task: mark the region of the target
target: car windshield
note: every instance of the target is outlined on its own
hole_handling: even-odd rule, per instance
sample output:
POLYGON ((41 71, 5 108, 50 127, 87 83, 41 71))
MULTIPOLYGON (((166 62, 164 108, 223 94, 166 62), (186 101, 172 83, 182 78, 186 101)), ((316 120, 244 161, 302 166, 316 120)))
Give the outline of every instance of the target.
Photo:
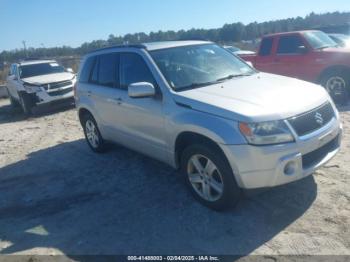
POLYGON ((256 73, 256 71, 241 60, 233 55, 228 51, 214 44, 201 45, 185 46, 173 48, 151 51, 151 55, 169 84, 173 90, 178 91, 206 86, 231 79, 235 77, 249 75, 256 73))
POLYGON ((320 49, 332 47, 336 47, 338 46, 336 42, 329 37, 328 35, 323 32, 319 31, 314 31, 316 32, 305 32, 304 35, 307 40, 311 46, 315 49, 320 49))
POLYGON ((27 65, 23 65, 19 67, 19 72, 20 78, 26 78, 31 77, 56 73, 60 73, 65 71, 64 67, 55 62, 52 62, 48 63, 43 63, 27 65))

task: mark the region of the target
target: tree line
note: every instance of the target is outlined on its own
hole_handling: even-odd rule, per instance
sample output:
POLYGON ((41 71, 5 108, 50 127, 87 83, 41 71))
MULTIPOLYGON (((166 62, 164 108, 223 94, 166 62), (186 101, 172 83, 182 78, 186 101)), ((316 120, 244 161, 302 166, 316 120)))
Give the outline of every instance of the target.
POLYGON ((119 36, 112 34, 105 40, 97 40, 90 42, 83 43, 80 47, 74 48, 67 46, 48 48, 37 48, 17 49, 9 51, 2 51, 0 54, 0 62, 11 62, 20 60, 29 57, 39 58, 50 57, 75 56, 82 56, 88 52, 99 48, 116 45, 125 44, 133 44, 156 41, 185 40, 207 40, 222 43, 226 43, 239 42, 245 40, 252 40, 257 39, 266 34, 288 31, 311 29, 325 26, 347 24, 350 20, 350 12, 332 12, 334 13, 317 14, 311 13, 305 17, 299 17, 259 23, 255 22, 245 25, 239 22, 238 23, 226 24, 223 27, 215 29, 196 29, 173 31, 164 31, 152 32, 148 34, 141 32, 142 33, 127 34, 123 36, 119 36))

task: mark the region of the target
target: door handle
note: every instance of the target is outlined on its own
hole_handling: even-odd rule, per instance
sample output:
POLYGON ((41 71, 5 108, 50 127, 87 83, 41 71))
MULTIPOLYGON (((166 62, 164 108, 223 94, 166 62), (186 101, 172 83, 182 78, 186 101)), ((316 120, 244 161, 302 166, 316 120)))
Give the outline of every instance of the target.
POLYGON ((115 103, 119 105, 121 105, 123 102, 124 101, 120 98, 108 98, 107 101, 110 102, 115 103))
POLYGON ((87 91, 87 96, 89 96, 89 98, 92 94, 92 92, 91 91, 87 91))
POLYGON ((116 104, 121 105, 123 101, 120 97, 118 98, 114 98, 114 100, 118 103, 116 104))

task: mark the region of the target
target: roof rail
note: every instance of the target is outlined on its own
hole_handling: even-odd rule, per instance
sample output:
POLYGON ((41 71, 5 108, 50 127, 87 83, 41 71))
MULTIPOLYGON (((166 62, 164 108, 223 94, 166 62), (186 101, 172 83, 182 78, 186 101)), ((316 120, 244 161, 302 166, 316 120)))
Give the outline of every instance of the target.
POLYGON ((37 57, 26 57, 28 58, 21 59, 20 62, 30 61, 43 60, 41 58, 37 57))
POLYGON ((88 54, 100 51, 112 49, 117 48, 134 48, 145 49, 146 47, 145 45, 139 44, 127 44, 123 45, 117 45, 101 48, 93 50, 87 53, 88 54))

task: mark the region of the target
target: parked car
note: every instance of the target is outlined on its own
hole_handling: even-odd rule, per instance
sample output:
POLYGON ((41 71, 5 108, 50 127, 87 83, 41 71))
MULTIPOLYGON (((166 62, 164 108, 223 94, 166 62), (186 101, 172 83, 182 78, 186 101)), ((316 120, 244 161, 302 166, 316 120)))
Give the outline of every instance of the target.
POLYGON ((192 192, 199 201, 208 207, 219 210, 227 208, 237 203, 243 189, 269 188, 301 179, 309 175, 332 158, 339 150, 342 133, 342 128, 338 112, 327 92, 320 86, 295 79, 258 72, 243 61, 212 42, 192 41, 170 42, 149 43, 142 45, 113 47, 95 51, 85 56, 82 62, 75 91, 76 104, 80 121, 88 144, 94 152, 103 152, 107 142, 117 143, 164 162, 175 168, 181 169, 192 192))
POLYGON ((225 46, 223 47, 232 53, 236 55, 248 55, 255 54, 255 52, 247 50, 242 50, 237 47, 233 46, 225 46))
POLYGON ((298 32, 291 32, 268 35, 263 38, 257 55, 241 55, 242 58, 253 63, 254 67, 262 71, 296 78, 320 84, 326 88, 337 103, 346 104, 350 87, 350 49, 339 48, 337 44, 327 35, 320 31, 300 31, 298 32))
POLYGON ((76 76, 70 68, 66 69, 54 60, 34 60, 30 61, 25 61, 17 63, 11 65, 9 75, 7 78, 7 88, 11 103, 14 106, 20 105, 25 114, 31 114, 33 108, 39 106, 55 102, 69 100, 74 101, 73 94, 73 86, 76 81, 76 76))
POLYGON ((328 34, 331 39, 336 42, 339 46, 343 47, 350 48, 350 36, 342 34, 328 34))

